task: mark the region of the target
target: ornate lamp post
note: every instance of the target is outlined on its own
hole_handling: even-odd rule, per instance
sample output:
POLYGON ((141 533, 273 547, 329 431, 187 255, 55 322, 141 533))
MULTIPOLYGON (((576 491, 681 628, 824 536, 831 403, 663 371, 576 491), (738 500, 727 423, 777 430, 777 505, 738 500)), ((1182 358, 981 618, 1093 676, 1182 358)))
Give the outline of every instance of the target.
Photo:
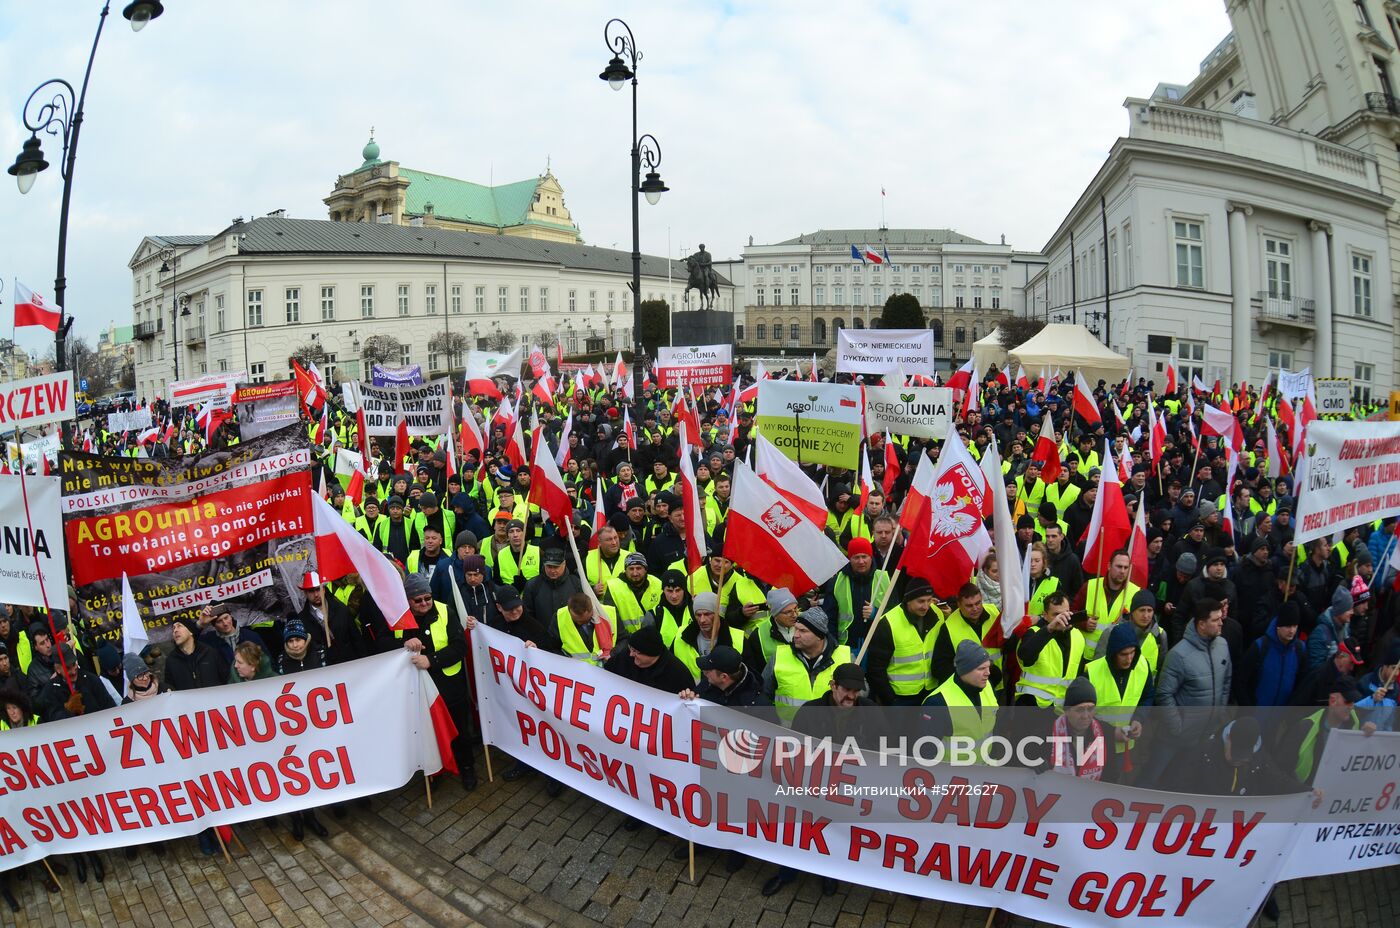
POLYGON ((614 90, 620 90, 629 80, 632 88, 631 171, 632 258, 633 336, 634 369, 633 396, 640 403, 645 357, 640 334, 641 328, 641 265, 639 223, 639 194, 644 195, 650 205, 655 205, 669 188, 663 182, 657 170, 661 161, 661 149, 655 137, 649 134, 638 136, 637 115, 637 67, 643 56, 637 49, 633 33, 623 20, 615 18, 605 24, 605 41, 613 56, 599 76, 614 90), (647 173, 643 181, 641 170, 645 162, 647 173))
MULTIPOLYGON (((86 95, 97 48, 110 7, 110 1, 104 3, 80 90, 76 94, 71 84, 62 79, 51 79, 38 86, 29 96, 23 110, 24 125, 32 134, 7 172, 15 177, 20 193, 27 194, 32 188, 37 174, 48 168, 38 135, 41 131, 59 138, 63 144, 60 171, 63 181, 60 215, 54 302, 65 312, 55 335, 56 371, 66 368, 66 339, 74 318, 64 310, 66 295, 66 246, 74 167, 86 95)), ((134 0, 124 7, 122 14, 130 23, 133 31, 138 32, 150 21, 160 16, 164 10, 160 0, 134 0)))

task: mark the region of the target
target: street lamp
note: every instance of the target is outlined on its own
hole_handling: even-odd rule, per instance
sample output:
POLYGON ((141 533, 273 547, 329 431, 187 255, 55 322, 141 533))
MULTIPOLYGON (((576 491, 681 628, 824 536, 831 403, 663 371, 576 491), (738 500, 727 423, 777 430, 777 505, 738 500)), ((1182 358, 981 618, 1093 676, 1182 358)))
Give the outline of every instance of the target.
MULTIPOLYGON (((51 79, 38 86, 29 96, 22 111, 24 125, 32 134, 7 172, 15 177, 20 194, 27 194, 32 188, 37 175, 49 166, 43 154, 38 132, 61 138, 62 146, 61 173, 63 184, 60 212, 54 301, 64 315, 55 334, 55 368, 60 371, 66 368, 66 340, 74 318, 64 310, 66 295, 66 244, 73 175, 86 95, 97 48, 110 7, 109 1, 104 2, 80 90, 75 94, 72 85, 62 79, 51 79)), ((132 0, 121 12, 137 33, 150 21, 160 16, 165 11, 160 0, 132 0)))
POLYGON ((179 346, 178 323, 179 311, 178 276, 178 253, 173 246, 167 246, 159 251, 156 255, 162 262, 159 271, 159 275, 171 274, 170 288, 172 296, 172 338, 174 361, 174 381, 179 381, 179 346))
POLYGON ((637 49, 633 33, 623 20, 615 18, 605 24, 605 42, 613 55, 605 68, 598 76, 614 90, 620 91, 629 80, 632 86, 631 170, 632 252, 633 339, 634 369, 633 398, 640 403, 642 388, 644 357, 640 335, 641 329, 641 265, 639 223, 639 194, 644 195, 650 205, 655 205, 669 188, 663 182, 657 170, 661 162, 661 146, 651 134, 639 136, 637 122, 637 67, 643 56, 637 49), (645 180, 641 176, 644 161, 647 168, 645 180))

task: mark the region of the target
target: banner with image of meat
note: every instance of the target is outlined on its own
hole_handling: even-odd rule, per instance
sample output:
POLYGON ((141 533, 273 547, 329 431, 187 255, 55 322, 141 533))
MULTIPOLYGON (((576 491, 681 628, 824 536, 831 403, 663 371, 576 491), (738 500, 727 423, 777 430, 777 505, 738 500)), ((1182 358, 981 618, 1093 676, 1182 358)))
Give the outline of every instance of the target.
POLYGON ((153 644, 168 639, 172 621, 197 617, 203 606, 226 602, 240 625, 292 615, 303 607, 300 579, 314 563, 310 498, 312 492, 309 439, 298 423, 224 449, 180 459, 152 460, 73 453, 60 456, 62 517, 72 575, 81 606, 97 639, 116 641, 121 638, 121 576, 127 574, 153 644))

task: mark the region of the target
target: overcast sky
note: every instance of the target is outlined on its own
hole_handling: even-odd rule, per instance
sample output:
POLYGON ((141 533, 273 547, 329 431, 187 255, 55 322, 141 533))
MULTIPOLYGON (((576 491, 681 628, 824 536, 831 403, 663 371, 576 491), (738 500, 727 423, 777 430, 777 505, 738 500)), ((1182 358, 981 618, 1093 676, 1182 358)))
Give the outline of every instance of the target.
MULTIPOLYGON (((356 168, 371 125, 387 161, 479 182, 512 182, 542 173, 549 158, 587 242, 630 249, 628 89, 615 94, 596 76, 608 60, 601 29, 613 14, 628 20, 640 46, 640 130, 656 134, 663 147, 661 174, 672 190, 657 207, 642 206, 642 250, 675 254, 703 240, 718 258, 737 256, 749 237, 762 244, 821 228, 878 226, 883 186, 888 227, 949 227, 980 239, 1039 249, 1127 126, 1123 98, 1148 95, 1158 81, 1187 82, 1229 27, 1222 0, 1110 0, 967 2, 924 0, 870 4, 798 2, 464 2, 323 0, 165 0, 166 14, 133 35, 114 0, 89 91, 76 172, 68 254, 68 305, 83 336, 131 321, 129 260, 144 234, 213 234, 234 219, 285 208, 292 217, 321 219, 336 176, 356 168)), ((0 5, 0 157, 9 165, 26 137, 19 112, 30 89, 51 76, 79 83, 100 7, 96 0, 0 5)), ((61 185, 58 141, 45 139, 50 168, 22 198, 7 175, 0 182, 0 321, 9 316, 15 276, 51 298, 61 185)), ((21 337, 21 345, 39 351, 52 342, 46 333, 21 337)))

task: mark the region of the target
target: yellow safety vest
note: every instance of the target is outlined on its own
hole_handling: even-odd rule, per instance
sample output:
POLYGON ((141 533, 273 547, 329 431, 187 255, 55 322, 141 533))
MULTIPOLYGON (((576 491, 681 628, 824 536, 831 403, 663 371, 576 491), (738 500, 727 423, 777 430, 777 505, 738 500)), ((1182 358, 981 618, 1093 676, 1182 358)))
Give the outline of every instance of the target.
MULTIPOLYGON (((439 653, 448 646, 448 613, 445 604, 435 602, 436 616, 430 628, 430 634, 435 654, 439 653)), ((459 661, 449 667, 439 668, 439 672, 446 676, 453 676, 461 672, 463 664, 459 661)), ((404 636, 404 630, 394 630, 395 637, 401 640, 404 636)))
POLYGON ((613 580, 624 576, 626 552, 620 548, 615 562, 610 568, 604 560, 599 548, 594 548, 587 553, 584 563, 585 575, 590 586, 596 587, 601 580, 606 584, 613 580))
POLYGON ((1128 612, 1133 598, 1139 591, 1139 587, 1129 581, 1111 603, 1107 600, 1104 578, 1095 578, 1086 584, 1085 611, 1097 619, 1097 627, 1085 636, 1091 648, 1096 648, 1099 640, 1106 629, 1128 612))
MULTIPOLYGON (((940 632, 948 635, 954 651, 961 640, 970 640, 983 646, 983 634, 978 630, 973 628, 962 615, 960 611, 955 609, 938 627, 940 632)), ((992 660, 993 665, 999 669, 1003 666, 1001 648, 987 648, 992 660)), ((999 611, 997 607, 984 605, 983 608, 991 622, 998 621, 999 611)), ((930 688, 936 688, 945 681, 930 680, 930 688)))
POLYGON ((582 636, 572 619, 567 606, 557 609, 556 618, 562 649, 566 657, 587 662, 600 667, 603 661, 597 635, 595 631, 592 649, 585 646, 582 636))
MULTIPOLYGON (((931 689, 931 657, 940 623, 935 621, 929 631, 922 636, 900 605, 889 610, 884 614, 893 638, 893 651, 887 672, 892 692, 898 696, 914 696, 931 689)), ((937 621, 942 619, 935 607, 930 607, 937 621)))
MULTIPOLYGON (((1024 669, 1016 685, 1016 695, 1030 694, 1042 709, 1054 704, 1058 712, 1062 710, 1066 691, 1070 682, 1078 676, 1085 648, 1085 636, 1078 629, 1070 628, 1070 652, 1068 665, 1065 664, 1064 654, 1059 642, 1052 638, 1044 646, 1034 664, 1024 669)), ((1030 633, 1050 635, 1044 628, 1033 628, 1030 633)))
POLYGON ((496 567, 497 579, 503 584, 512 584, 519 575, 528 580, 538 575, 540 567, 540 548, 536 545, 527 542, 518 562, 515 554, 508 544, 497 552, 497 563, 496 567))
MULTIPOLYGON (((1323 716, 1328 711, 1324 708, 1307 717, 1306 723, 1310 726, 1299 747, 1299 754, 1295 767, 1294 772, 1299 781, 1306 782, 1314 771, 1314 754, 1323 716)), ((1351 728, 1356 729, 1360 727, 1359 719, 1354 709, 1350 714, 1351 728)))
POLYGON ((1036 616, 1043 615, 1045 610, 1045 600, 1051 594, 1059 591, 1059 578, 1047 572, 1047 574, 1038 581, 1032 578, 1032 594, 1030 598, 1028 610, 1029 614, 1036 616))
POLYGON ((829 691, 835 668, 852 660, 850 649, 842 644, 833 651, 831 664, 812 679, 804 662, 797 656, 792 647, 777 650, 774 657, 775 699, 775 708, 782 724, 790 726, 798 709, 807 702, 818 698, 829 691))
MULTIPOLYGON (((849 629, 854 620, 854 611, 850 576, 844 570, 837 573, 833 587, 833 596, 837 604, 839 636, 838 640, 842 643, 846 643, 849 629)), ((878 607, 890 582, 890 576, 883 570, 874 567, 871 585, 870 603, 873 609, 878 607)))
MULTIPOLYGON (((698 682, 700 678, 700 671, 698 667, 699 651, 684 640, 679 631, 675 636, 670 646, 672 652, 688 669, 694 679, 698 682)), ((739 628, 728 628, 730 639, 728 644, 742 655, 744 649, 745 635, 739 628)), ((720 640, 719 644, 727 643, 720 640)))
POLYGON ((610 596, 619 626, 619 632, 623 635, 631 635, 640 629, 642 616, 647 611, 654 609, 660 601, 662 593, 661 583, 657 578, 648 576, 647 587, 639 600, 624 577, 615 578, 608 583, 607 592, 610 596))
MULTIPOLYGON (((1108 662, 1111 656, 1091 660, 1086 667, 1088 678, 1094 687, 1097 695, 1096 716, 1101 722, 1126 731, 1139 704, 1148 678, 1149 672, 1146 661, 1139 658, 1129 673, 1126 689, 1120 691, 1108 662)), ((1118 742, 1114 738, 1115 752, 1122 753, 1133 746, 1134 741, 1118 742)))
POLYGON ((941 683, 934 695, 941 695, 947 704, 953 729, 952 737, 970 738, 980 753, 994 730, 996 718, 997 702, 990 683, 980 690, 980 712, 958 685, 958 679, 956 675, 941 683))

